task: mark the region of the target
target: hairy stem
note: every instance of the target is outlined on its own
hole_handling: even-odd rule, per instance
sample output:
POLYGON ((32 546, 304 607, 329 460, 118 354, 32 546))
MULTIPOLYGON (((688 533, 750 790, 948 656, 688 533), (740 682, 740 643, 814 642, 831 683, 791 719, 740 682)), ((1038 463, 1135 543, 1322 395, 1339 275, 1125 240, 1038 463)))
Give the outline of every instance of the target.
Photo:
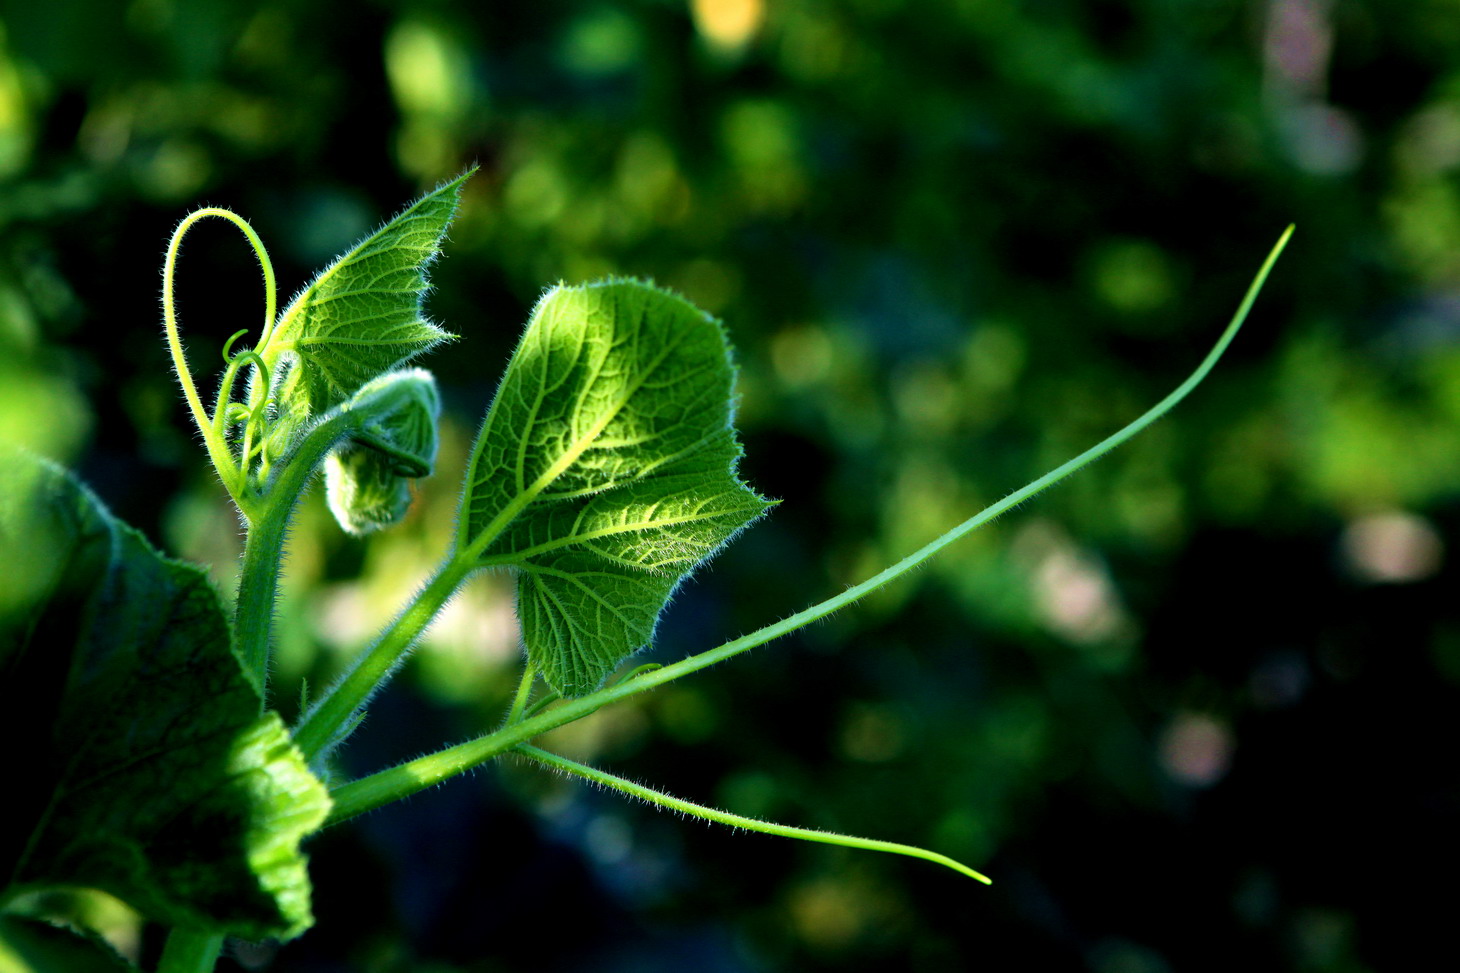
POLYGON ((264 516, 249 522, 235 606, 235 632, 236 646, 245 668, 262 695, 266 686, 271 646, 271 633, 284 544, 287 536, 289 508, 281 504, 268 510, 264 516))
POLYGON ((224 941, 223 935, 182 928, 174 928, 169 935, 156 973, 211 973, 214 969, 224 941))
POLYGON ((420 791, 490 760, 549 730, 587 716, 607 704, 643 692, 724 661, 808 625, 856 601, 929 560, 953 542, 1042 491, 1130 439, 1180 402, 1211 370, 1242 326, 1256 297, 1294 229, 1289 227, 1269 254, 1228 325, 1208 355, 1185 382, 1140 417, 1081 454, 992 505, 878 574, 820 603, 723 645, 564 703, 483 736, 332 789, 334 807, 328 823, 337 823, 420 791))
POLYGON ((240 658, 262 692, 267 683, 272 625, 284 546, 292 513, 300 496, 328 452, 363 421, 362 414, 342 410, 310 430, 282 467, 279 477, 268 485, 262 498, 246 495, 235 498, 249 525, 235 609, 235 639, 240 658))
POLYGON ((374 693, 381 687, 440 610, 475 568, 457 559, 447 561, 369 649, 355 660, 351 668, 309 711, 294 731, 295 742, 309 760, 313 760, 336 744, 341 730, 346 727, 374 693))

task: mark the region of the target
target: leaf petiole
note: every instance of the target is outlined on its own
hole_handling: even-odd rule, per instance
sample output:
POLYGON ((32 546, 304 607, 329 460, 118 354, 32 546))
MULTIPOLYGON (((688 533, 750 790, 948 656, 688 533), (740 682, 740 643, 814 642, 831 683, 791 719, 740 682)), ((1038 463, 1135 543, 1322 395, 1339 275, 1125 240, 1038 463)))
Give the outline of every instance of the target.
POLYGON ((385 682, 435 616, 476 567, 452 558, 445 562, 368 650, 356 658, 350 669, 321 697, 304 717, 294 731, 295 742, 311 762, 341 741, 351 720, 385 682))
POLYGON ((506 720, 506 726, 519 722, 522 718, 536 680, 537 672, 534 666, 529 661, 524 667, 524 671, 506 720))
POLYGON ((525 712, 522 714, 521 719, 527 719, 534 716, 553 703, 559 701, 562 697, 557 691, 549 691, 526 708, 525 712))

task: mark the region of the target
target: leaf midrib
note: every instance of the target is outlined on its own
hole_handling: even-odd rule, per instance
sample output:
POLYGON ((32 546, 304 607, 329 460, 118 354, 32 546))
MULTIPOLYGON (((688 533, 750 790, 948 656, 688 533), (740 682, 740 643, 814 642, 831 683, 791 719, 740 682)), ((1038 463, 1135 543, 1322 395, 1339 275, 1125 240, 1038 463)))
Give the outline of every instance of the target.
MULTIPOLYGON (((523 563, 534 557, 556 550, 578 544, 585 544, 601 538, 639 531, 699 522, 725 517, 730 512, 720 510, 709 513, 654 520, 643 520, 571 535, 557 540, 542 543, 510 554, 481 559, 477 562, 483 566, 506 566, 523 563)), ((622 559, 613 558, 616 562, 622 559)))
MULTIPOLYGON (((524 509, 532 503, 543 490, 565 472, 589 448, 599 435, 618 415, 649 378, 684 340, 691 329, 686 327, 679 332, 643 370, 614 406, 590 426, 589 430, 582 436, 527 489, 519 492, 487 525, 474 541, 458 554, 461 559, 471 563, 480 563, 481 554, 524 509)), ((475 481, 475 466, 485 442, 485 429, 483 439, 473 460, 471 472, 475 481)), ((520 433, 522 443, 528 439, 529 426, 520 433)), ((542 399, 541 393, 534 403, 534 413, 542 399)), ((642 328, 642 319, 635 331, 636 339, 642 328)), ((584 396, 579 395, 580 406, 584 396)))
POLYGON ((413 286, 408 288, 365 287, 339 291, 322 295, 316 295, 301 307, 311 309, 316 309, 336 301, 351 297, 388 295, 389 296, 414 296, 423 290, 423 286, 413 286))
POLYGON ((302 347, 316 345, 382 346, 411 344, 416 343, 428 343, 428 339, 375 339, 363 337, 353 337, 339 338, 326 335, 301 338, 283 347, 287 350, 292 349, 296 351, 302 347))

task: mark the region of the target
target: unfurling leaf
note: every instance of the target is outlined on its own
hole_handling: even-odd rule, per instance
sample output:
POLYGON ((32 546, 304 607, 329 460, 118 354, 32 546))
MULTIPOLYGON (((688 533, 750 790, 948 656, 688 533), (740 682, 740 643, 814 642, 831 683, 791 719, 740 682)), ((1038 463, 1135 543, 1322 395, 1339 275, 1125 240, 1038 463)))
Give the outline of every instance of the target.
POLYGON ((437 424, 441 406, 434 378, 425 370, 413 369, 387 374, 365 385, 350 401, 347 408, 368 413, 372 418, 357 435, 330 454, 325 465, 328 506, 343 529, 359 536, 394 524, 404 517, 412 499, 407 479, 431 474, 438 446, 437 424))
POLYGON ((721 323, 682 299, 640 281, 615 280, 550 290, 537 304, 475 443, 458 531, 458 554, 483 565, 510 565, 519 572, 518 605, 528 656, 554 688, 569 697, 593 691, 617 664, 650 642, 660 612, 683 577, 770 506, 739 479, 736 470, 741 451, 733 425, 733 368, 721 323))
POLYGON ((271 367, 291 354, 294 363, 281 380, 278 398, 281 412, 292 415, 301 409, 315 415, 346 400, 369 381, 452 336, 423 317, 422 304, 427 285, 425 269, 439 252, 439 245, 454 216, 462 184, 471 175, 469 171, 424 196, 329 266, 289 304, 261 352, 271 367))
POLYGON ((26 454, 0 450, 0 563, 27 566, 0 576, 0 736, 13 742, 6 812, 11 823, 0 838, 0 875, 21 888, 79 884, 109 891, 160 922, 257 938, 294 936, 310 924, 309 883, 299 842, 323 823, 330 801, 275 712, 262 713, 261 697, 233 653, 220 599, 201 570, 158 555, 140 534, 111 517, 99 501, 60 469, 26 454))

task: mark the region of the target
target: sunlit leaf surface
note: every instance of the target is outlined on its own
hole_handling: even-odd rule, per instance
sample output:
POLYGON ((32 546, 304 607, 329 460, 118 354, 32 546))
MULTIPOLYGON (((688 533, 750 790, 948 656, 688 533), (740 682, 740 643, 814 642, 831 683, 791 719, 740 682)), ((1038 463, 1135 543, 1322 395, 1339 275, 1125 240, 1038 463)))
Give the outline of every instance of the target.
POLYGON ((650 642, 658 615, 680 581, 733 535, 764 512, 768 503, 739 480, 735 468, 741 452, 732 423, 733 370, 722 325, 684 300, 635 280, 556 288, 539 302, 480 432, 470 466, 459 543, 489 565, 513 565, 519 572, 518 607, 529 656, 556 690, 576 696, 596 688, 617 664, 650 642))
POLYGON ((368 381, 452 336, 423 317, 422 305, 427 286, 425 268, 437 255, 441 241, 456 211, 459 191, 470 171, 427 194, 329 266, 286 308, 263 353, 271 360, 286 352, 293 352, 304 366, 293 370, 284 397, 303 394, 311 412, 318 412, 345 400, 368 381))

